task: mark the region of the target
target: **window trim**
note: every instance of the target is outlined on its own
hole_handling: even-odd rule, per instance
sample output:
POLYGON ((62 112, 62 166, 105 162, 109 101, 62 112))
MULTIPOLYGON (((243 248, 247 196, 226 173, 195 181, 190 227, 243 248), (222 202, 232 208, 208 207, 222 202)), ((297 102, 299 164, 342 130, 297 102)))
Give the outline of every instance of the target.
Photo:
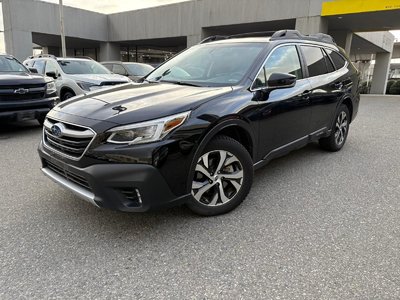
POLYGON ((340 70, 347 67, 349 64, 348 60, 338 51, 332 48, 327 46, 318 45, 314 44, 302 43, 297 45, 300 47, 303 46, 312 46, 321 48, 331 61, 335 69, 335 71, 327 73, 314 76, 309 76, 308 69, 308 67, 306 63, 303 51, 300 48, 301 53, 307 72, 307 77, 304 78, 317 78, 326 74, 331 74, 340 70), (325 49, 328 49, 338 54, 343 58, 345 62, 344 66, 338 69, 336 69, 336 67, 334 63, 332 61, 330 57, 326 52, 325 49))
POLYGON ((348 66, 349 62, 348 61, 340 52, 333 49, 329 47, 325 47, 324 50, 328 58, 329 58, 336 71, 340 70, 348 66), (341 68, 337 69, 335 64, 329 54, 325 51, 327 49, 328 49, 337 54, 345 61, 345 63, 341 68))
POLYGON ((260 73, 264 67, 266 63, 266 62, 275 50, 281 47, 288 46, 294 46, 296 50, 298 56, 301 69, 301 70, 303 74, 303 78, 295 80, 297 81, 306 79, 304 71, 303 62, 302 57, 299 51, 297 43, 289 42, 291 43, 285 43, 277 45, 277 46, 270 51, 269 52, 267 56, 263 61, 251 84, 249 90, 251 92, 255 92, 260 90, 264 90, 267 86, 254 89, 253 90, 253 86, 260 73))

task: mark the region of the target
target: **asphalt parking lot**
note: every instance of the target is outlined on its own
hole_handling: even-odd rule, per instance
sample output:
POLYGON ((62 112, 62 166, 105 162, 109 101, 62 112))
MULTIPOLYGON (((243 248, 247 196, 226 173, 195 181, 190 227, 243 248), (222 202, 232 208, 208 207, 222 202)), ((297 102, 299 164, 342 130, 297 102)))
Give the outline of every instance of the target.
POLYGON ((2 124, 0 131, 0 196, 0 299, 34 298, 39 299, 51 298, 208 299, 400 299, 400 97, 363 96, 359 114, 351 128, 347 143, 341 152, 331 154, 322 151, 314 144, 274 161, 256 173, 254 185, 246 201, 232 213, 218 217, 204 218, 193 215, 184 207, 143 214, 130 214, 97 209, 60 188, 41 174, 36 149, 42 130, 34 121, 20 124, 2 124))

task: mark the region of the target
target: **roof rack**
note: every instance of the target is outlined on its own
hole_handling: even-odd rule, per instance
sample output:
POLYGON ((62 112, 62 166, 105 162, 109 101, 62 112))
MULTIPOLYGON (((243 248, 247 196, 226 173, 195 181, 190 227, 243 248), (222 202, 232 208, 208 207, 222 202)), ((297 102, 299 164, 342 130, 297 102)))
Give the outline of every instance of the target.
POLYGON ((306 35, 301 34, 299 31, 295 30, 279 30, 272 35, 271 40, 271 41, 283 39, 301 39, 315 41, 333 44, 337 45, 336 44, 334 40, 330 35, 321 33, 306 35))
POLYGON ((221 40, 236 38, 249 37, 271 37, 271 41, 283 39, 301 39, 321 42, 333 44, 337 45, 334 40, 331 36, 326 34, 320 33, 309 35, 302 35, 299 31, 295 30, 280 30, 278 31, 266 31, 246 33, 242 34, 228 35, 216 35, 208 37, 202 40, 200 44, 221 40))
POLYGON ((50 54, 39 54, 37 55, 33 55, 28 57, 27 59, 40 58, 47 58, 45 57, 56 59, 58 58, 54 55, 50 54))
POLYGON ((208 37, 204 39, 199 43, 202 44, 215 41, 229 39, 237 38, 254 37, 270 37, 273 33, 274 35, 275 31, 262 31, 258 32, 255 32, 245 33, 230 35, 216 35, 208 37))

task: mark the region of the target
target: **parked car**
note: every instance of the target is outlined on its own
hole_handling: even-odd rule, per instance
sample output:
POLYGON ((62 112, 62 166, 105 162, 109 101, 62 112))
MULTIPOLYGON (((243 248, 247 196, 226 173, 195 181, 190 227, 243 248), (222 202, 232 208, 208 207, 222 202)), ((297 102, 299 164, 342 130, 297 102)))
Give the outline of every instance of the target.
POLYGON ((6 54, 0 54, 0 120, 19 121, 37 119, 42 125, 46 115, 54 106, 58 99, 56 92, 56 87, 53 79, 32 73, 37 70, 29 70, 14 57, 6 54))
POLYGON ((135 212, 184 203, 193 211, 201 215, 215 215, 228 212, 236 207, 246 198, 252 184, 254 170, 263 166, 271 160, 316 140, 322 148, 331 151, 341 150, 346 141, 350 124, 357 114, 359 103, 359 74, 342 49, 335 44, 330 36, 322 34, 305 37, 295 30, 277 31, 272 37, 211 37, 179 54, 145 77, 147 84, 116 87, 104 93, 78 97, 55 107, 48 115, 44 125, 44 133, 39 148, 43 171, 47 176, 84 199, 99 207, 135 212))
POLYGON ((89 58, 58 58, 52 55, 39 55, 37 56, 33 56, 24 61, 24 65, 35 68, 37 69, 38 73, 54 78, 61 101, 68 99, 76 95, 80 95, 95 90, 105 88, 115 85, 126 83, 131 81, 126 77, 117 74, 113 74, 106 68, 99 63, 89 58))
POLYGON ((154 70, 154 69, 155 68, 150 65, 141 63, 125 62, 115 61, 112 61, 108 62, 102 62, 101 64, 105 66, 107 69, 116 74, 117 74, 129 77, 131 80, 136 82, 154 70))

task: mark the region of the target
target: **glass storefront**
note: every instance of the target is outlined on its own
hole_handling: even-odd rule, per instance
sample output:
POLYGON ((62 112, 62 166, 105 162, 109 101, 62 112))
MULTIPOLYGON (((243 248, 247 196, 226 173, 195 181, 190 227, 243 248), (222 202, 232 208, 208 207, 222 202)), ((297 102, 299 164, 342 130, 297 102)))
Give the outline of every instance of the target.
POLYGON ((126 62, 136 62, 149 64, 155 66, 159 65, 173 56, 177 53, 181 51, 185 48, 184 46, 180 47, 160 47, 154 48, 156 47, 134 46, 121 46, 121 61, 126 62))

